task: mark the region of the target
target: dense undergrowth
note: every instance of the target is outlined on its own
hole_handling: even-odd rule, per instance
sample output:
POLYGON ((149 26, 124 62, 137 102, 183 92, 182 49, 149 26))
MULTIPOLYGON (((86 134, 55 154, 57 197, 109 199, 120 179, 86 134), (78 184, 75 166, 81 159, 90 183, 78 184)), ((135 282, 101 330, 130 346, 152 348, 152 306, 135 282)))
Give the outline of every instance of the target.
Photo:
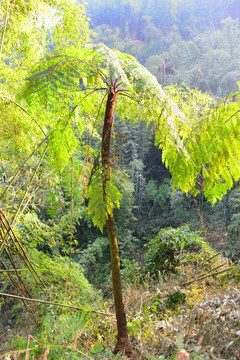
MULTIPOLYGON (((239 329, 240 319, 238 310, 240 305, 239 266, 229 265, 225 258, 213 251, 198 234, 191 231, 186 226, 178 229, 169 229, 161 230, 157 237, 150 242, 145 257, 145 264, 140 265, 137 261, 124 260, 122 272, 125 305, 128 316, 128 328, 131 341, 138 352, 138 359, 173 359, 178 349, 185 348, 193 359, 226 359, 237 360, 239 355, 238 351, 240 344, 239 329)), ((39 275, 44 281, 46 286, 44 291, 40 290, 26 270, 22 276, 33 297, 76 306, 81 309, 76 310, 50 305, 34 303, 28 304, 6 299, 1 304, 1 315, 5 314, 0 329, 2 342, 0 359, 40 359, 44 360, 73 359, 125 359, 124 355, 118 356, 112 354, 115 336, 115 318, 112 298, 108 296, 110 283, 107 279, 102 285, 102 291, 95 291, 84 276, 81 267, 66 257, 47 255, 32 248, 29 253, 39 275)), ((2 287, 9 292, 12 290, 6 277, 2 277, 2 287)))

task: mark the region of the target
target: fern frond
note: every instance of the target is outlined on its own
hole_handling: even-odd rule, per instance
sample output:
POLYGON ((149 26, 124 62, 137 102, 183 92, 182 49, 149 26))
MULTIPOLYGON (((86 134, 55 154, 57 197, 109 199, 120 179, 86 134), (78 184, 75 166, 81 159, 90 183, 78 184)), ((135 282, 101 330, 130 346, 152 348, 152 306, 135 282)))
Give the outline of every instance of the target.
POLYGON ((54 127, 50 130, 49 135, 49 151, 56 163, 61 172, 68 162, 69 159, 73 152, 78 146, 78 142, 75 136, 72 127, 68 122, 67 124, 59 120, 54 127))
MULTIPOLYGON (((119 96, 116 112, 124 119, 135 121, 142 120, 149 124, 154 122, 156 126, 156 133, 155 144, 162 149, 163 160, 173 176, 173 189, 180 188, 187 193, 191 191, 195 193, 199 192, 198 179, 200 173, 204 178, 205 183, 204 192, 206 197, 213 202, 220 198, 240 177, 239 149, 240 137, 239 100, 222 103, 217 107, 211 109, 212 105, 211 100, 207 99, 199 92, 194 93, 185 86, 184 90, 188 95, 188 104, 184 105, 182 101, 179 108, 162 88, 155 77, 133 57, 110 49, 102 44, 101 44, 78 50, 76 58, 65 57, 55 57, 46 59, 39 67, 37 72, 28 78, 25 95, 29 96, 30 103, 52 101, 52 105, 58 101, 65 104, 65 110, 71 112, 71 108, 81 104, 81 114, 89 118, 96 116, 95 106, 101 106, 105 98, 94 93, 94 100, 88 89, 94 86, 101 91, 106 84, 113 83, 117 79, 121 78, 118 92, 132 97, 119 96), (197 110, 193 110, 196 103, 197 110)), ((95 223, 103 227, 101 220, 111 208, 103 207, 101 198, 97 203, 91 202, 90 211, 95 217, 95 223), (94 206, 99 209, 99 214, 94 210, 94 206)), ((117 199, 113 199, 113 205, 118 206, 117 199)), ((109 198, 112 199, 113 193, 109 189, 109 198)), ((101 112, 96 112, 98 117, 101 112)))
POLYGON ((120 202, 122 195, 115 184, 116 183, 113 174, 111 176, 111 181, 106 182, 105 193, 105 197, 103 190, 103 183, 102 170, 98 169, 94 174, 91 179, 91 183, 89 185, 86 198, 89 199, 88 206, 88 213, 92 218, 94 225, 98 227, 102 233, 108 216, 113 214, 113 210, 115 207, 120 208, 120 202))

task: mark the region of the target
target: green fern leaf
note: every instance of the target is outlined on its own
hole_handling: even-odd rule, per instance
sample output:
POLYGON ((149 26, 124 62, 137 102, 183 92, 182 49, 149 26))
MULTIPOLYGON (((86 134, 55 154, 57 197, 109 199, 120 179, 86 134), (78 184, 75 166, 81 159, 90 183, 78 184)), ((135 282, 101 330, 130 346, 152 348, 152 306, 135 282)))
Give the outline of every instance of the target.
POLYGON ((78 145, 78 142, 75 136, 70 124, 67 124, 61 121, 58 121, 55 126, 55 127, 50 130, 49 137, 49 151, 53 158, 59 170, 62 171, 68 162, 69 158, 78 145))
POLYGON ((103 183, 102 174, 99 168, 95 173, 88 188, 87 195, 88 200, 89 198, 88 207, 88 213, 92 218, 94 225, 98 227, 102 233, 103 232, 103 228, 106 223, 107 216, 113 214, 113 210, 115 207, 120 208, 120 202, 122 195, 115 184, 114 176, 112 176, 111 181, 106 182, 105 193, 105 197, 103 194, 103 183))

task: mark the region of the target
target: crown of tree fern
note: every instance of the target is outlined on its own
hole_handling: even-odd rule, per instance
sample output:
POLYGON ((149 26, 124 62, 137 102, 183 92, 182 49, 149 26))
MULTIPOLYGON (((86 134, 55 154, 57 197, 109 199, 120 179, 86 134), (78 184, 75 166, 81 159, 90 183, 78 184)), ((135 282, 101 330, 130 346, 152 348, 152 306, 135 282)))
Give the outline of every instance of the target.
MULTIPOLYGON (((140 121, 155 124, 155 144, 162 149, 163 160, 173 176, 172 181, 174 189, 180 188, 187 193, 191 191, 196 194, 202 189, 206 197, 213 203, 222 197, 235 181, 239 180, 240 172, 239 147, 240 137, 239 114, 239 102, 237 96, 234 102, 228 102, 213 106, 195 119, 189 109, 182 111, 161 87, 154 76, 133 57, 110 49, 106 45, 101 44, 96 46, 92 45, 78 50, 75 57, 69 57, 65 55, 49 57, 40 63, 28 79, 24 94, 30 104, 47 103, 50 108, 57 101, 65 106, 66 113, 73 114, 76 108, 81 116, 96 127, 103 115, 102 105, 107 95, 108 83, 118 79, 121 93, 115 111, 123 120, 140 121)), ((67 158, 66 154, 74 150, 77 145, 73 138, 73 134, 69 129, 68 123, 70 118, 65 116, 63 122, 59 129, 51 130, 50 145, 54 146, 52 152, 61 163, 63 158, 67 158), (58 144, 61 131, 62 133, 60 150, 54 152, 54 147, 58 144), (69 137, 65 134, 69 130, 69 137)), ((99 197, 97 204, 99 208, 97 219, 95 215, 95 224, 102 228, 107 211, 100 203, 99 197)), ((91 214, 96 214, 91 197, 97 192, 90 189, 99 185, 93 183, 90 187, 88 193, 91 214)), ((192 105, 203 102, 203 96, 197 91, 192 105)), ((108 200, 111 206, 119 201, 109 195, 108 200)))

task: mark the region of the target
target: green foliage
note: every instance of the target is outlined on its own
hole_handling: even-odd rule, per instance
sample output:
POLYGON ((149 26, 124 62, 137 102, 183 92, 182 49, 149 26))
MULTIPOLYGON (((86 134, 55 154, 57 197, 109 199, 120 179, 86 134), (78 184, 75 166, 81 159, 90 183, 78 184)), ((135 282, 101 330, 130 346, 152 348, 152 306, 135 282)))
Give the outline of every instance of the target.
MULTIPOLYGON (((119 97, 116 111, 121 120, 136 122, 141 120, 155 128, 156 145, 163 149, 163 158, 173 175, 173 186, 196 194, 201 190, 213 202, 220 198, 239 178, 238 150, 239 146, 239 101, 237 96, 215 108, 212 99, 186 87, 180 90, 169 86, 165 93, 154 77, 132 57, 110 49, 103 45, 81 48, 88 39, 88 22, 83 4, 79 5, 62 0, 46 1, 13 1, 3 0, 0 12, 0 24, 3 43, 0 66, 2 77, 0 82, 1 92, 13 100, 1 97, 2 111, 0 121, 1 141, 1 177, 6 170, 9 181, 17 167, 45 136, 48 142, 48 150, 46 159, 33 178, 31 186, 27 183, 43 149, 37 149, 35 161, 23 168, 17 180, 10 188, 11 195, 3 203, 12 213, 17 202, 27 194, 27 198, 21 209, 25 214, 17 224, 18 233, 24 238, 24 246, 29 249, 29 255, 47 286, 41 295, 45 299, 83 306, 94 303, 99 296, 91 287, 83 275, 81 267, 60 256, 49 256, 34 249, 49 246, 52 255, 59 251, 58 239, 64 251, 68 245, 62 245, 63 237, 68 243, 78 225, 75 221, 83 217, 88 227, 89 221, 82 199, 89 178, 88 194, 89 212, 94 224, 102 230, 108 214, 116 213, 120 253, 125 259, 122 271, 127 291, 129 284, 139 283, 143 271, 138 263, 129 259, 136 255, 136 240, 130 227, 136 220, 133 215, 133 184, 120 184, 119 178, 123 176, 113 174, 103 196, 102 172, 93 165, 100 144, 87 145, 89 140, 99 139, 104 109, 106 79, 121 77, 122 83, 120 89, 128 91, 124 97, 119 97), (29 76, 24 99, 17 96, 25 76, 29 76), (73 153, 73 183, 68 166, 69 158, 73 153), (53 18, 53 26, 47 25, 48 17, 53 18), (8 20, 5 35, 3 29, 4 19, 8 20), (33 70, 28 69, 37 62, 37 73, 33 70), (74 214, 70 213, 71 204, 75 207, 74 214), (39 219, 34 214, 33 209, 39 213, 39 219), (51 51, 53 56, 45 57, 51 51), (118 210, 121 201, 122 210, 118 210), (21 105, 15 103, 17 98, 21 105), (9 14, 7 8, 10 3, 9 14)), ((237 71, 238 49, 238 23, 229 19, 223 22, 223 32, 208 34, 188 42, 183 40, 175 27, 167 39, 162 40, 164 31, 172 26, 171 21, 177 21, 182 4, 159 2, 153 22, 151 16, 140 17, 144 6, 150 16, 155 1, 133 1, 128 5, 125 0, 120 0, 115 7, 121 10, 120 17, 125 25, 124 33, 134 40, 139 35, 150 42, 152 34, 158 43, 145 45, 140 41, 132 40, 127 47, 118 31, 103 30, 102 38, 146 59, 150 53, 149 63, 158 78, 169 83, 170 79, 181 83, 183 78, 192 86, 201 85, 205 76, 207 85, 216 93, 220 78, 217 69, 222 68, 228 75, 232 65, 237 71), (174 67, 168 75, 165 66, 170 56, 174 67), (161 24, 156 20, 160 13, 172 16, 162 16, 161 24), (209 36, 208 45, 204 44, 204 36, 209 36), (135 29, 128 25, 135 20, 135 29), (215 45, 215 50, 211 49, 210 42, 215 45), (146 26, 139 29, 145 21, 146 26)), ((85 354, 97 358, 115 358, 100 341, 105 335, 98 329, 110 327, 110 321, 97 319, 93 327, 89 315, 62 313, 50 305, 48 313, 44 315, 41 328, 29 345, 37 348, 33 356, 46 357, 49 348, 51 358, 59 360, 66 356, 70 359, 84 358, 85 354), (87 336, 92 339, 85 345, 87 336)), ((146 257, 147 269, 151 274, 175 272, 180 263, 198 262, 211 252, 188 228, 179 230, 166 230, 150 243, 146 257)), ((105 277, 110 265, 107 240, 95 234, 91 238, 97 237, 79 256, 82 264, 91 276, 96 270, 95 280, 101 281, 105 277)), ((132 155, 127 169, 134 184, 139 215, 145 174, 144 153, 147 141, 137 142, 132 136, 132 155), (141 156, 135 154, 140 146, 141 156)), ((141 330, 146 326, 142 316, 158 318, 161 301, 160 296, 152 297, 154 301, 149 307, 151 316, 142 304, 145 294, 133 298, 141 303, 139 311, 130 325, 141 345, 141 330)), ((167 181, 158 186, 156 181, 150 180, 147 186, 148 199, 158 207, 164 208, 169 200, 170 187, 167 181)), ((185 302, 180 292, 168 296, 163 309, 176 310, 185 302)), ((22 277, 36 297, 40 292, 29 273, 25 272, 22 277)), ((26 350, 28 346, 26 341, 17 339, 15 347, 26 350)), ((238 235, 238 219, 232 213, 233 229, 238 235)), ((237 196, 233 195, 232 208, 238 211, 237 196)), ((5 189, 7 185, 1 178, 1 189, 5 189)), ((81 236, 75 246, 83 246, 81 236)), ((196 1, 190 12, 198 6, 196 1)), ((151 333, 143 335, 152 339, 151 333)), ((121 166, 126 162, 121 158, 121 166)), ((27 352, 22 358, 29 357, 27 352)))
POLYGON ((157 275, 159 272, 164 273, 177 272, 179 265, 183 262, 193 262, 199 259, 203 259, 212 254, 212 250, 199 235, 199 234, 190 230, 188 226, 183 226, 177 229, 170 228, 161 230, 157 236, 158 237, 153 238, 147 246, 148 248, 145 254, 145 270, 152 275, 157 275))
POLYGON ((187 214, 188 203, 187 198, 185 193, 180 190, 176 190, 172 195, 170 201, 171 210, 173 211, 174 216, 175 216, 180 219, 186 220, 187 214))
POLYGON ((122 267, 121 274, 123 282, 124 285, 131 284, 139 284, 143 274, 143 270, 139 263, 136 261, 135 260, 123 259, 122 264, 121 262, 122 267))
POLYGON ((64 356, 68 356, 69 359, 75 359, 79 358, 79 354, 75 351, 70 349, 69 345, 73 342, 79 342, 80 338, 80 334, 87 330, 87 321, 88 317, 86 315, 79 312, 64 314, 59 315, 48 313, 44 318, 41 324, 41 328, 39 330, 38 340, 40 343, 42 349, 49 347, 50 349, 49 356, 53 359, 60 359, 64 356))
POLYGON ((17 227, 18 234, 20 235, 23 240, 23 244, 29 248, 37 248, 39 249, 45 246, 49 249, 51 248, 53 249, 57 247, 57 244, 62 244, 62 238, 59 231, 57 233, 57 229, 49 226, 43 222, 39 220, 38 216, 33 212, 29 212, 23 216, 20 222, 18 222, 17 227))
POLYGON ((166 207, 168 207, 169 200, 171 195, 170 180, 166 178, 164 178, 161 185, 158 185, 158 182, 155 180, 149 180, 146 187, 147 195, 149 200, 153 202, 154 206, 159 206, 161 210, 166 210, 166 207))
POLYGON ((108 238, 101 237, 96 239, 93 243, 88 244, 88 246, 82 253, 79 259, 80 264, 81 264, 88 279, 98 288, 103 288, 106 281, 110 274, 110 253, 109 242, 108 238))
MULTIPOLYGON (((153 76, 131 56, 110 49, 101 44, 94 47, 79 49, 76 58, 64 57, 62 61, 57 58, 50 58, 40 65, 39 71, 30 77, 26 92, 34 96, 36 102, 39 92, 45 101, 58 99, 62 101, 68 98, 69 87, 73 87, 75 79, 81 79, 85 87, 93 83, 104 87, 104 82, 109 75, 122 78, 121 87, 129 92, 131 98, 122 96, 119 101, 116 112, 126 120, 135 117, 140 120, 147 120, 148 124, 155 123, 155 144, 162 149, 162 156, 163 160, 173 176, 172 181, 174 190, 180 188, 187 193, 191 190, 195 196, 199 191, 204 182, 204 196, 213 203, 220 199, 233 184, 232 178, 238 182, 240 171, 239 161, 233 161, 239 142, 239 114, 237 110, 238 98, 233 102, 224 103, 212 109, 213 101, 199 92, 194 92, 186 87, 184 91, 168 90, 172 97, 176 99, 180 110, 164 91, 153 76), (199 180, 200 173, 204 178, 201 183, 199 180), (62 100, 60 94, 65 94, 62 100), (186 99, 189 106, 185 105, 186 99)), ((99 210, 95 215, 95 223, 102 228, 106 218, 106 210, 100 197, 98 197, 99 210)), ((79 98, 79 92, 75 99, 72 94, 71 104, 75 106, 80 101, 86 101, 93 92, 83 89, 79 98)), ((95 102, 90 102, 82 105, 86 115, 91 116, 95 102)), ((109 199, 111 203, 117 205, 118 197, 112 197, 114 192, 109 188, 109 199)), ((100 181, 93 185, 99 191, 100 181)), ((94 212, 93 205, 89 211, 94 212)), ((99 104, 99 96, 95 101, 99 104)))
POLYGON ((112 215, 113 210, 115 207, 120 208, 120 202, 122 195, 118 189, 114 184, 114 180, 112 179, 106 183, 105 190, 105 195, 104 197, 103 190, 102 170, 99 170, 91 180, 91 182, 88 187, 87 198, 89 199, 88 208, 89 215, 92 216, 93 224, 99 228, 103 233, 103 226, 105 225, 108 215, 112 215))
POLYGON ((90 354, 90 356, 94 356, 94 359, 98 360, 102 360, 104 358, 111 360, 111 359, 120 360, 121 360, 122 356, 122 355, 119 354, 115 355, 111 352, 113 351, 107 349, 105 345, 100 342, 98 343, 96 343, 92 348, 90 354))
MULTIPOLYGON (((29 337, 29 355, 36 357, 47 356, 54 360, 60 360, 64 358, 72 360, 85 359, 89 358, 94 359, 103 359, 103 358, 120 360, 121 357, 113 355, 111 351, 107 349, 103 341, 97 341, 97 336, 101 337, 95 318, 80 312, 55 314, 53 311, 49 311, 43 318, 40 326, 34 337, 29 337), (88 339, 90 333, 92 338, 88 339), (96 340, 93 344, 93 339, 96 340), (86 338, 88 343, 86 345, 86 338)), ((8 353, 10 357, 12 353, 17 354, 19 360, 26 359, 27 339, 22 336, 18 336, 11 342, 11 348, 16 349, 14 352, 10 351, 8 353)))
MULTIPOLYGON (((69 259, 58 255, 52 257, 42 252, 32 248, 28 253, 29 257, 35 265, 38 274, 42 279, 46 286, 46 292, 45 296, 49 296, 52 301, 68 304, 77 305, 85 305, 89 304, 89 299, 95 300, 98 296, 84 276, 81 266, 74 262, 69 262, 69 259), (68 292, 70 288, 72 292, 68 292)), ((27 272, 25 272, 23 277, 28 287, 38 296, 39 289, 36 286, 31 275, 27 272)))
POLYGON ((173 310, 177 310, 181 304, 182 305, 185 301, 185 294, 179 291, 169 295, 165 303, 166 309, 173 310))
POLYGON ((180 188, 187 193, 191 189, 194 196, 203 190, 206 198, 214 204, 218 200, 220 200, 233 185, 233 180, 238 181, 240 174, 240 166, 237 154, 238 141, 240 137, 239 128, 239 123, 240 119, 238 110, 239 98, 237 93, 235 101, 223 101, 220 105, 213 108, 209 113, 205 115, 197 125, 193 127, 189 135, 184 141, 184 145, 188 153, 191 154, 191 161, 187 167, 185 162, 179 162, 180 159, 179 154, 173 164, 172 160, 169 166, 170 172, 174 174, 173 181, 173 186, 174 190, 180 188))
POLYGON ((235 1, 228 3, 221 1, 198 2, 194 0, 188 2, 178 1, 167 1, 160 0, 156 3, 150 0, 144 2, 139 0, 135 2, 114 1, 114 5, 108 2, 101 3, 95 0, 88 7, 89 13, 93 20, 94 29, 97 34, 95 38, 97 42, 103 42, 108 46, 133 55, 155 75, 160 83, 168 85, 185 83, 192 88, 210 92, 218 96, 226 96, 233 91, 239 78, 232 82, 230 88, 222 81, 226 74, 239 70, 238 54, 239 50, 239 36, 240 32, 237 6, 235 1))
POLYGON ((59 52, 66 54, 71 54, 89 41, 90 30, 89 29, 89 19, 86 15, 85 3, 79 3, 75 0, 70 2, 71 3, 62 0, 56 3, 57 7, 56 12, 54 15, 55 19, 55 26, 52 32, 53 40, 56 47, 54 52, 59 52))
MULTIPOLYGON (((47 1, 43 0, 31 1, 22 0, 15 2, 5 0, 1 2, 0 19, 1 44, 0 49, 0 99, 2 111, 0 118, 0 148, 1 163, 5 164, 6 182, 1 184, 1 189, 6 190, 10 186, 1 206, 9 206, 10 212, 15 212, 17 204, 22 202, 19 212, 19 216, 30 207, 40 213, 40 217, 46 218, 53 215, 59 215, 67 209, 61 186, 61 176, 56 169, 62 170, 67 165, 69 157, 77 147, 85 125, 82 114, 73 119, 77 112, 77 108, 69 117, 69 108, 71 104, 71 98, 67 99, 61 94, 63 102, 52 104, 51 108, 45 103, 35 103, 31 108, 22 97, 22 90, 23 80, 29 76, 31 67, 36 65, 39 60, 49 54, 53 55, 54 51, 65 54, 86 43, 89 38, 88 20, 86 17, 84 4, 78 5, 73 1, 69 5, 68 1, 62 0, 47 1), (48 142, 48 150, 36 174, 31 178, 40 159, 48 142), (26 162, 27 157, 32 153, 32 157, 26 162), (60 51, 61 42, 65 47, 60 51), (75 123, 72 130, 71 122, 75 123), (18 169, 16 179, 15 174, 18 169), (11 179, 15 179, 12 184, 11 179), (49 205, 47 210, 45 205, 49 205)), ((40 75, 39 82, 43 80, 40 75)))
MULTIPOLYGON (((147 116, 149 124, 158 118, 156 144, 164 144, 166 152, 180 156, 185 163, 188 157, 178 133, 179 128, 184 133, 183 124, 187 125, 188 121, 166 94, 152 75, 131 56, 114 51, 101 44, 101 45, 78 50, 77 57, 63 57, 59 63, 59 58, 54 57, 46 59, 40 66, 37 72, 29 78, 26 93, 31 97, 31 103, 46 101, 54 102, 58 99, 63 104, 69 96, 69 88, 78 86, 73 82, 80 78, 85 87, 92 84, 104 86, 104 79, 111 75, 122 78, 121 87, 132 94, 132 99, 120 97, 116 111, 127 120, 135 117, 145 121, 147 116), (109 67, 106 69, 106 62, 109 67)), ((106 220, 107 214, 111 214, 112 208, 119 206, 120 193, 114 183, 115 179, 111 178, 111 183, 107 184, 105 200, 103 197, 101 175, 98 171, 94 176, 89 187, 87 196, 89 200, 89 213, 93 215, 94 224, 102 230, 106 220)), ((101 107, 100 97, 96 97, 94 102, 87 100, 92 93, 82 88, 81 92, 76 92, 76 97, 71 91, 71 103, 74 108, 81 102, 82 110, 91 120, 93 108, 96 103, 101 107)), ((58 134, 59 129, 55 135, 55 131, 51 132, 54 141, 50 141, 49 146, 53 148, 54 153, 59 150, 58 143, 64 138, 58 134)), ((61 164, 67 156, 69 146, 66 141, 61 144, 60 150, 65 150, 55 156, 61 164)), ((72 134, 69 142, 75 147, 72 134)))
POLYGON ((175 312, 175 313, 179 313, 181 306, 185 304, 186 300, 186 296, 185 296, 184 292, 178 291, 171 293, 170 292, 166 298, 167 299, 162 300, 162 298, 159 294, 152 299, 152 304, 150 308, 153 314, 161 319, 164 319, 167 315, 167 314, 175 312))
POLYGON ((75 136, 71 125, 62 122, 58 122, 50 131, 49 136, 49 144, 50 154, 55 161, 56 164, 60 171, 64 169, 68 162, 69 158, 77 147, 78 146, 78 142, 75 136))

